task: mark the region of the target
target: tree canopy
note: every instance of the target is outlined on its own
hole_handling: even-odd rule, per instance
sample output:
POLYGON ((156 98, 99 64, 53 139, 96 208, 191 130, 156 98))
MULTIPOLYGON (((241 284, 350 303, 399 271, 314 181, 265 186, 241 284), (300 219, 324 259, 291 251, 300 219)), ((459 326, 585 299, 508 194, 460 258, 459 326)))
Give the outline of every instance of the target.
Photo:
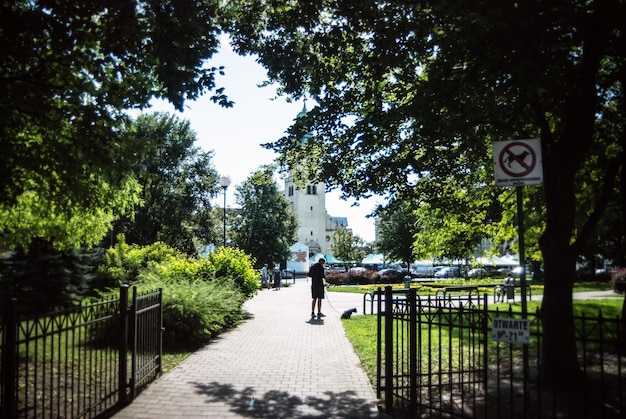
POLYGON ((364 241, 360 236, 354 235, 344 227, 340 226, 334 231, 331 247, 332 254, 340 260, 346 263, 355 263, 360 264, 367 254, 364 248, 364 241))
POLYGON ((136 141, 147 145, 145 152, 133 167, 134 175, 141 187, 141 204, 132 215, 119 219, 115 224, 115 233, 123 233, 128 243, 142 245, 147 245, 160 241, 180 251, 194 256, 200 246, 216 242, 216 220, 212 213, 211 201, 219 191, 218 176, 212 161, 213 153, 203 151, 194 145, 198 138, 187 120, 181 120, 173 115, 163 113, 141 114, 132 124, 129 135, 136 141))
POLYGON ((418 218, 410 205, 406 204, 396 208, 392 207, 388 207, 379 212, 378 225, 378 239, 376 243, 377 250, 385 255, 385 259, 389 260, 398 261, 406 263, 408 270, 417 257, 414 248, 415 236, 418 232, 418 218))
POLYGON ((296 215, 285 196, 279 189, 273 177, 275 167, 267 164, 251 174, 243 184, 236 186, 236 201, 242 207, 231 223, 231 229, 232 245, 253 256, 257 260, 257 265, 279 263, 285 261, 291 257, 291 247, 297 240, 297 232, 298 224, 296 215))
POLYGON ((239 52, 258 54, 272 81, 279 82, 287 95, 311 97, 317 105, 294 125, 287 136, 269 145, 280 154, 285 165, 306 170, 349 195, 385 194, 392 200, 436 201, 439 209, 446 179, 454 179, 455 188, 493 188, 491 145, 493 141, 541 138, 544 184, 536 189, 545 210, 538 244, 544 263, 546 281, 542 309, 545 321, 544 376, 573 383, 577 365, 573 336, 571 292, 575 263, 607 207, 606 202, 615 200, 618 176, 624 177, 624 126, 626 118, 624 95, 626 44, 626 4, 618 0, 503 2, 488 0, 465 2, 410 2, 395 0, 358 2, 293 2, 275 8, 260 0, 242 0, 231 4, 239 15, 231 30, 239 52), (300 142, 303 133, 314 132, 317 141, 300 142), (592 194, 580 193, 591 188, 592 194))
POLYGON ((214 101, 226 106, 231 105, 216 84, 215 78, 223 70, 206 64, 218 48, 218 0, 205 0, 196 2, 149 0, 106 0, 94 2, 43 1, 17 0, 0 4, 0 37, 3 47, 0 52, 0 150, 0 212, 10 211, 35 197, 40 206, 71 220, 81 212, 93 214, 103 211, 120 215, 125 206, 110 208, 120 200, 111 198, 112 191, 122 192, 128 188, 127 172, 144 146, 123 135, 126 109, 145 108, 153 97, 167 99, 181 110, 185 101, 210 92, 214 101))

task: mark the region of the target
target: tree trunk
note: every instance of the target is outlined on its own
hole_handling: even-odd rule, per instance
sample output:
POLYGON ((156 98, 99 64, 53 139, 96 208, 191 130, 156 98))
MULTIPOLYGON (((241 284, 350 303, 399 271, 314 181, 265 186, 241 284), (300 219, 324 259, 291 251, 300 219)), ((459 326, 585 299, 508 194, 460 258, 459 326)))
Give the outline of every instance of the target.
POLYGON ((620 329, 621 336, 620 334, 621 343, 620 347, 622 355, 626 355, 626 293, 624 293, 624 299, 622 307, 621 316, 621 331, 620 329))
MULTIPOLYGON (((544 262, 544 292, 541 311, 543 323, 542 368, 542 378, 560 388, 565 389, 580 382, 582 376, 577 358, 573 320, 573 284, 576 273, 576 251, 572 244, 572 237, 574 232, 576 208, 575 177, 577 166, 574 162, 577 158, 571 145, 577 137, 569 136, 569 146, 565 147, 565 141, 553 143, 547 152, 543 153, 544 171, 544 182, 546 209, 546 228, 539 242, 544 262)), ((546 143, 542 140, 544 148, 546 143)))
POLYGON ((548 383, 553 384, 558 388, 565 389, 572 385, 576 385, 582 377, 577 358, 573 320, 573 302, 572 298, 573 280, 575 273, 575 255, 566 255, 556 250, 549 250, 543 248, 545 275, 544 292, 541 313, 543 324, 542 362, 541 367, 543 379, 548 383))

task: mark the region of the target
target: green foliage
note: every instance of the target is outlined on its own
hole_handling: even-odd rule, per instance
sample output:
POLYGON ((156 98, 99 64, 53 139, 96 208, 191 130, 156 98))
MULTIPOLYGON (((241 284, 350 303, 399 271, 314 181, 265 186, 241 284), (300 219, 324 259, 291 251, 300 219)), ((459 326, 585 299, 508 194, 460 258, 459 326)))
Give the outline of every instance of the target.
POLYGON ((67 249, 63 251, 53 250, 48 242, 36 241, 31 246, 28 252, 19 251, 14 253, 8 253, 0 257, 0 305, 10 298, 17 298, 19 310, 23 314, 37 314, 70 307, 80 302, 87 296, 93 295, 94 288, 100 281, 102 275, 96 269, 103 260, 103 252, 99 249, 92 250, 86 249, 67 249))
POLYGON ((231 224, 231 233, 233 245, 243 250, 254 257, 260 264, 267 263, 270 267, 275 263, 282 263, 291 257, 290 247, 297 241, 296 235, 298 225, 296 216, 287 199, 279 189, 273 178, 274 166, 263 166, 250 175, 244 183, 236 188, 236 201, 242 208, 231 224))
POLYGON ((97 244, 108 234, 112 227, 112 221, 115 217, 130 216, 139 201, 140 186, 132 176, 128 176, 116 188, 103 181, 94 179, 92 199, 98 199, 98 204, 86 209, 80 204, 62 207, 47 199, 45 194, 40 194, 34 190, 25 192, 17 198, 13 205, 0 205, 0 231, 5 233, 0 240, 6 248, 27 250, 33 240, 43 240, 49 242, 57 250, 63 250, 69 247, 93 246, 97 244))
POLYGON ((220 248, 206 257, 192 258, 160 242, 148 246, 130 245, 126 244, 123 236, 119 236, 117 245, 106 252, 106 264, 102 268, 108 279, 109 292, 117 293, 117 287, 121 284, 135 285, 141 293, 163 288, 164 320, 165 333, 164 344, 168 349, 177 350, 195 348, 225 329, 234 325, 244 317, 241 308, 244 301, 256 292, 258 283, 258 275, 253 266, 253 260, 242 251, 230 248, 220 248))
POLYGON ((238 286, 230 278, 222 278, 218 281, 205 281, 200 279, 191 281, 184 275, 179 276, 172 271, 170 276, 164 276, 162 271, 155 269, 148 269, 142 276, 142 281, 138 291, 151 291, 159 288, 163 288, 163 301, 164 349, 171 350, 179 350, 199 347, 224 330, 234 326, 244 318, 241 308, 245 299, 238 286))
POLYGON ((176 116, 163 113, 141 114, 128 129, 128 135, 138 142, 147 144, 146 149, 138 158, 137 163, 133 167, 134 174, 142 188, 141 197, 142 205, 132 214, 117 220, 115 224, 115 232, 123 233, 129 243, 144 245, 160 241, 190 255, 195 255, 199 246, 215 242, 217 237, 215 228, 216 220, 212 213, 212 200, 218 191, 218 175, 212 164, 212 152, 204 152, 194 146, 197 138, 188 121, 178 119, 176 116))
POLYGON ((211 268, 215 278, 224 278, 232 280, 234 283, 247 298, 255 294, 258 287, 258 280, 259 276, 257 272, 254 268, 254 259, 241 250, 228 247, 220 247, 214 252, 210 253, 207 257, 208 265, 201 270, 206 273, 211 268))
POLYGON ((379 213, 378 224, 378 239, 376 244, 378 251, 385 255, 385 259, 404 262, 408 266, 416 259, 413 249, 414 237, 418 230, 417 221, 419 220, 409 204, 405 204, 397 207, 387 207, 379 213))
POLYGON ((108 249, 105 254, 105 263, 100 269, 107 276, 107 283, 101 286, 102 289, 109 287, 116 287, 123 284, 131 285, 137 283, 141 272, 151 265, 158 264, 166 264, 186 257, 183 254, 161 242, 157 242, 147 246, 134 245, 130 245, 126 243, 124 235, 119 235, 115 246, 108 249))
POLYGON ((352 263, 356 262, 360 263, 366 256, 366 252, 364 249, 364 243, 361 237, 354 235, 344 227, 338 227, 333 234, 333 239, 331 249, 333 256, 346 263, 352 263))
MULTIPOLYGON (((0 221, 9 213, 19 213, 41 221, 28 220, 41 237, 62 240, 82 218, 99 218, 109 222, 123 211, 116 208, 111 195, 123 194, 130 168, 145 145, 125 135, 126 109, 146 108, 154 97, 167 99, 181 110, 185 100, 192 100, 212 90, 211 100, 225 106, 232 106, 214 80, 223 69, 206 65, 206 60, 216 52, 221 30, 217 22, 219 2, 215 0, 196 2, 124 1, 83 2, 79 5, 65 2, 40 2, 17 0, 0 3, 1 33, 0 70, 3 75, 0 95, 0 221), (50 232, 40 233, 41 226, 52 222, 59 231, 68 228, 60 237, 50 232), (35 196, 37 201, 34 214, 25 213, 35 196)), ((81 227, 86 237, 74 238, 71 243, 94 243, 87 227, 81 227)), ((19 221, 19 231, 24 234, 29 231, 19 221)), ((23 247, 29 240, 25 238, 18 243, 23 247)), ((100 234, 100 227, 92 230, 94 235, 100 234)))
POLYGON ((154 243, 147 246, 127 245, 123 235, 118 237, 118 244, 105 252, 106 262, 100 270, 107 275, 108 281, 105 288, 113 288, 123 284, 131 285, 143 282, 147 271, 150 275, 159 274, 165 282, 172 278, 177 281, 184 280, 191 282, 202 280, 209 282, 214 281, 232 281, 246 298, 253 295, 257 289, 258 275, 253 267, 253 259, 241 250, 230 248, 219 248, 206 257, 192 258, 161 242, 154 243))

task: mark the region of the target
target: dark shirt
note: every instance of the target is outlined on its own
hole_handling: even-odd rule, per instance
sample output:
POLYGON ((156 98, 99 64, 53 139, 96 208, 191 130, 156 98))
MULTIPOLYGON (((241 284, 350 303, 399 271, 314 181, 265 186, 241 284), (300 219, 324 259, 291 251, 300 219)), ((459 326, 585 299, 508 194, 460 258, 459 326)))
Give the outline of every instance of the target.
POLYGON ((309 273, 309 276, 312 278, 314 286, 317 283, 322 283, 324 277, 325 279, 325 273, 323 265, 322 265, 318 262, 311 266, 309 273))

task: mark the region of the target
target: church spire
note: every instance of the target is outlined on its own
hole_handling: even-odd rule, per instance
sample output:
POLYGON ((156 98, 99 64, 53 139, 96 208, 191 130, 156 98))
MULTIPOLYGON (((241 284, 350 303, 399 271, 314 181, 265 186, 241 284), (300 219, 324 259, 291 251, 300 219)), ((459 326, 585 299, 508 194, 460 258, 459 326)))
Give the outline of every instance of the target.
MULTIPOLYGON (((313 132, 310 131, 304 135, 300 140, 300 144, 303 145, 307 143, 313 136, 313 132)), ((296 119, 306 116, 306 115, 308 111, 306 107, 306 100, 304 100, 302 110, 297 114, 297 118, 296 119)))

